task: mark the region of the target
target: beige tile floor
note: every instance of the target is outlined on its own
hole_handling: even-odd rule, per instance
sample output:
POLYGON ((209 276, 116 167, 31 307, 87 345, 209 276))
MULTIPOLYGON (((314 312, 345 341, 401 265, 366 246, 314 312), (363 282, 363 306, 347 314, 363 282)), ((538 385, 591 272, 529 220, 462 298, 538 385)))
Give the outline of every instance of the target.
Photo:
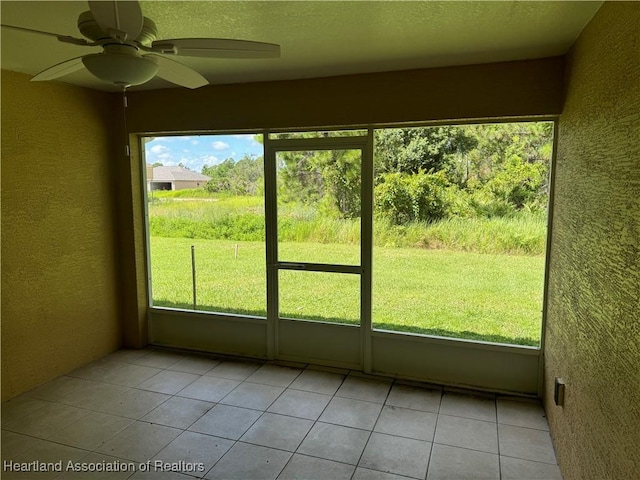
POLYGON ((48 479, 265 479, 557 479, 561 478, 543 411, 538 402, 371 377, 354 372, 310 366, 255 362, 154 349, 118 351, 2 404, 2 478, 48 479), (34 472, 7 471, 7 466, 39 461, 50 471, 34 472), (118 467, 119 472, 87 472, 80 469, 118 467), (165 470, 156 469, 156 460, 165 470))

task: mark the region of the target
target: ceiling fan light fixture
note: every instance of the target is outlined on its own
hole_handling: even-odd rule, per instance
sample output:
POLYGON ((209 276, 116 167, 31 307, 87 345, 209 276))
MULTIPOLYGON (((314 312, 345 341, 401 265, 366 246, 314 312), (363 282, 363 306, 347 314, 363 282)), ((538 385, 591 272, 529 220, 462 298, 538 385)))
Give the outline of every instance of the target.
POLYGON ((111 53, 100 53, 96 54, 91 54, 83 57, 82 61, 89 72, 100 79, 125 88, 131 86, 143 84, 152 79, 157 73, 159 68, 155 61, 150 58, 125 54, 111 53))

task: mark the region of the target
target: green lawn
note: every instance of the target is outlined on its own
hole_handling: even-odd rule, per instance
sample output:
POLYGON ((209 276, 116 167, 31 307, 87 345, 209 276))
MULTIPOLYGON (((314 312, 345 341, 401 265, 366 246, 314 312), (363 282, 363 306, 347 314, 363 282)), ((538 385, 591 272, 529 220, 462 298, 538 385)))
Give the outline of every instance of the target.
MULTIPOLYGON (((458 251, 411 248, 376 247, 374 251, 373 294, 373 320, 375 328, 524 345, 539 345, 540 333, 544 257, 473 253, 458 251)), ((264 242, 245 242, 161 237, 151 236, 153 300, 155 305, 192 309, 191 244, 196 247, 197 281, 197 309, 202 310, 228 312, 264 316, 266 311, 265 252, 264 242), (238 258, 234 251, 238 244, 238 258)), ((280 271, 280 314, 284 317, 315 319, 357 324, 359 317, 359 277, 354 275, 291 271, 280 271)), ((352 245, 291 242, 281 246, 287 253, 287 260, 350 263, 359 261, 359 251, 352 245)))

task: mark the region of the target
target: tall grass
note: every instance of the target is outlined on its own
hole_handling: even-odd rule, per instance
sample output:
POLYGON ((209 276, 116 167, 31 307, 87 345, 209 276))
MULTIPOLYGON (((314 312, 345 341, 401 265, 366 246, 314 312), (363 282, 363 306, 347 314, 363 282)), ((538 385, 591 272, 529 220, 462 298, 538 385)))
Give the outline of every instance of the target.
POLYGON ((416 247, 430 249, 442 249, 496 254, 503 253, 511 254, 540 255, 544 253, 546 233, 546 220, 543 214, 532 213, 522 213, 509 217, 479 218, 450 218, 431 223, 414 222, 407 225, 399 226, 393 225, 383 219, 374 222, 374 240, 376 245, 390 247, 416 247))
MULTIPOLYGON (((451 218, 431 223, 414 222, 404 225, 395 225, 383 218, 376 218, 374 222, 374 244, 381 247, 409 247, 427 249, 442 249, 499 254, 540 255, 544 253, 546 233, 546 219, 542 213, 520 212, 508 217, 478 218, 451 218)), ((261 197, 239 196, 207 196, 205 201, 185 196, 170 197, 165 194, 177 194, 181 192, 163 192, 164 197, 157 198, 149 204, 151 235, 158 237, 250 241, 263 241, 265 237, 264 208, 261 197)), ((317 243, 356 244, 360 243, 360 220, 335 218, 323 216, 313 209, 295 204, 280 204, 278 208, 278 236, 280 241, 317 243)))
POLYGON ((203 188, 197 188, 193 189, 169 190, 155 190, 147 193, 150 200, 160 199, 185 198, 215 198, 212 193, 207 190, 203 188))

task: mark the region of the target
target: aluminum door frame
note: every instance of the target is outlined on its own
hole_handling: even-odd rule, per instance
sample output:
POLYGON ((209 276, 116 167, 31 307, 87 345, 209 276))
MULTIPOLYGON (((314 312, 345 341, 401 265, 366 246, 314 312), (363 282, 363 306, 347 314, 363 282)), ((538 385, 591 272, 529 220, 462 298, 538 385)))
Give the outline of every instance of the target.
MULTIPOLYGON (((352 354, 349 360, 334 358, 336 365, 347 365, 367 371, 371 370, 372 292, 373 191, 373 130, 369 129, 366 136, 273 139, 267 134, 264 139, 265 157, 265 206, 267 285, 267 358, 272 359, 282 359, 297 360, 298 355, 282 352, 281 337, 282 329, 288 327, 290 321, 301 322, 294 328, 312 331, 315 337, 310 343, 302 332, 288 332, 295 337, 292 341, 299 342, 302 350, 312 349, 323 336, 337 340, 333 347, 341 342, 334 337, 342 332, 353 340, 354 334, 350 329, 359 328, 359 343, 358 362, 354 363, 352 354), (317 151, 320 150, 361 150, 361 195, 360 266, 354 266, 297 262, 279 262, 278 257, 277 202, 277 173, 276 156, 278 152, 305 151, 317 151), (360 326, 338 325, 279 318, 279 295, 278 274, 279 270, 297 270, 351 274, 360 275, 360 326), (308 323, 308 328, 302 325, 308 323)), ((331 362, 331 358, 320 358, 316 359, 331 362)))

